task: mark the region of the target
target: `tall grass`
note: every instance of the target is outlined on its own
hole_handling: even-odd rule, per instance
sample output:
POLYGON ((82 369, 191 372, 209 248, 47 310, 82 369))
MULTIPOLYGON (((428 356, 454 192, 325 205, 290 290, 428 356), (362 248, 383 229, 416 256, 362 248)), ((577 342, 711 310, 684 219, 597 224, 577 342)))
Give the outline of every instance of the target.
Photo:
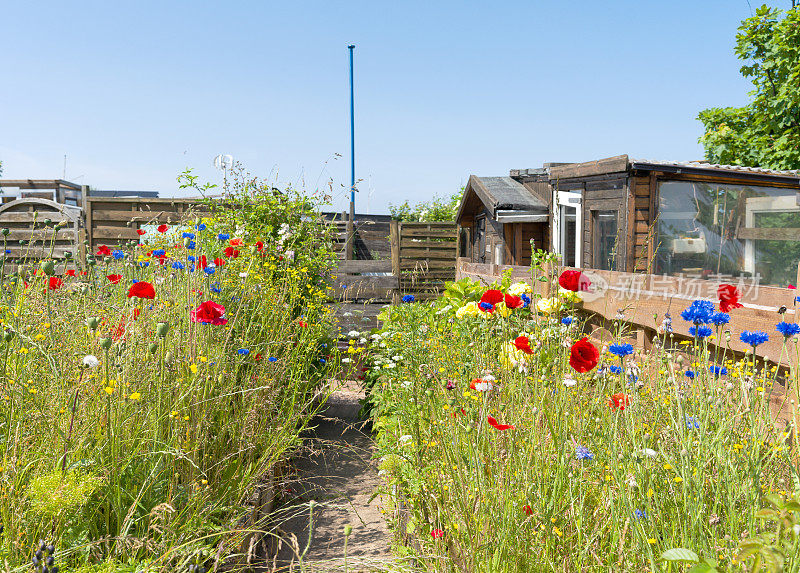
POLYGON ((66 273, 49 261, 35 267, 23 261, 20 272, 2 277, 0 364, 2 379, 0 402, 0 517, 3 527, 0 556, 10 568, 27 566, 41 539, 53 544, 61 571, 88 568, 169 570, 190 565, 210 566, 241 551, 249 529, 247 497, 294 445, 313 411, 313 398, 333 361, 324 275, 332 259, 326 229, 317 222, 311 201, 291 191, 277 191, 256 181, 241 181, 222 201, 208 202, 209 212, 144 236, 146 242, 113 253, 100 249, 84 272, 66 273), (208 300, 224 307, 224 317, 204 324, 197 309, 208 300), (130 289, 152 284, 154 298, 132 298, 130 289))
MULTIPOLYGON (((787 571, 798 571, 797 513, 786 511, 786 522, 777 528, 758 511, 778 499, 793 499, 800 487, 794 439, 794 401, 786 402, 781 421, 768 402, 777 373, 754 360, 726 361, 728 373, 718 376, 709 371, 714 359, 700 338, 672 348, 666 332, 652 351, 620 357, 600 347, 600 364, 582 375, 569 365, 572 344, 584 336, 581 314, 574 310, 574 292, 543 303, 522 284, 496 287, 533 298, 529 307, 511 310, 499 305, 491 313, 478 310, 475 302, 487 288, 476 285, 454 285, 447 296, 430 304, 409 303, 393 309, 372 342, 371 397, 386 492, 393 498, 397 541, 411 548, 422 566, 435 571, 521 572, 526 571, 644 571, 681 570, 680 565, 661 557, 670 548, 689 548, 717 570, 762 570, 745 548, 781 556, 787 571), (532 353, 526 354, 512 344, 518 336, 528 336, 532 353)), ((624 342, 628 336, 624 320, 615 321, 616 342, 624 342)))

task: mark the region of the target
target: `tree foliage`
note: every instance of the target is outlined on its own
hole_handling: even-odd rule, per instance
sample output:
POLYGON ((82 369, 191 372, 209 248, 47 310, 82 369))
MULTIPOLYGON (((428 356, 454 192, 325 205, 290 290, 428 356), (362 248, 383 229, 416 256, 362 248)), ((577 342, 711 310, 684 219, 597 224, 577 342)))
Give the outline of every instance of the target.
POLYGON ((412 207, 407 200, 399 206, 391 204, 389 206, 390 213, 393 219, 401 221, 454 221, 463 193, 463 187, 462 190, 453 194, 448 198, 439 197, 435 195, 430 201, 420 202, 412 207))
POLYGON ((753 99, 743 107, 709 108, 699 113, 698 118, 704 125, 704 133, 700 140, 705 149, 706 159, 714 163, 747 165, 776 169, 800 169, 800 65, 800 7, 785 11, 764 6, 757 10, 754 16, 743 21, 737 34, 735 52, 738 58, 746 62, 740 69, 743 76, 750 79, 754 88, 749 94, 753 99))

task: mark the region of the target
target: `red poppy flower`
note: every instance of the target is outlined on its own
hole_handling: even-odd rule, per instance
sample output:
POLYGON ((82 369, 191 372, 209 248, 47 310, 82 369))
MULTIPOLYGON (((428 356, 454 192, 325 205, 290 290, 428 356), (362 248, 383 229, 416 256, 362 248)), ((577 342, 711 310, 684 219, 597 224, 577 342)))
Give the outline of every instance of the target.
POLYGON ((433 529, 431 532, 431 536, 435 539, 439 539, 443 537, 445 533, 442 529, 433 529))
POLYGON ((137 308, 134 308, 132 312, 132 316, 133 320, 137 320, 141 312, 141 309, 137 308))
POLYGON ((169 228, 168 225, 164 224, 162 224, 157 227, 158 232, 163 234, 167 232, 169 228))
POLYGON ((586 336, 572 345, 569 363, 578 373, 584 373, 589 371, 596 367, 599 359, 599 352, 595 346, 590 343, 586 336))
POLYGON ((207 259, 205 255, 202 255, 198 258, 197 263, 198 263, 197 267, 198 269, 202 269, 206 267, 207 265, 207 259))
POLYGON ((109 247, 105 245, 100 245, 96 254, 98 256, 109 256, 111 255, 111 251, 109 247))
POLYGON ((190 313, 190 317, 193 322, 216 325, 223 325, 227 324, 228 320, 225 316, 225 307, 212 301, 206 301, 190 313))
POLYGON ((221 258, 217 258, 212 262, 217 266, 222 266, 227 263, 226 262, 225 259, 221 258))
POLYGON ((530 346, 530 339, 526 336, 518 336, 514 341, 514 346, 519 350, 527 354, 532 354, 533 351, 530 346))
POLYGON ((122 278, 122 276, 118 274, 110 274, 112 275, 107 275, 106 278, 113 284, 118 284, 122 278))
POLYGON ((579 291, 587 291, 592 282, 580 271, 576 270, 564 270, 560 276, 558 281, 560 286, 565 289, 576 292, 579 291))
POLYGON ((263 251, 264 245, 263 241, 258 241, 255 243, 257 250, 259 252, 263 251))
POLYGON ((614 393, 610 398, 608 404, 612 409, 616 409, 624 411, 626 407, 630 404, 630 396, 626 394, 622 393, 614 393))
POLYGON ((244 244, 243 243, 242 239, 239 238, 235 238, 230 240, 230 245, 233 246, 241 246, 244 244))
POLYGON ((298 326, 299 326, 303 328, 307 327, 308 325, 305 321, 301 320, 298 320, 298 326))
POLYGON ((230 258, 237 258, 240 254, 239 250, 232 248, 234 247, 228 246, 224 251, 224 253, 225 257, 230 258))
POLYGON ((719 306, 721 311, 726 313, 733 309, 740 308, 743 306, 739 301, 740 293, 733 285, 727 284, 721 284, 718 288, 719 306))
POLYGON ((55 276, 49 277, 48 289, 53 291, 57 290, 63 286, 63 282, 61 278, 55 276))
POLYGON ((117 341, 125 337, 126 331, 126 325, 124 320, 111 332, 112 340, 117 341))
POLYGON ((67 276, 74 277, 76 276, 76 271, 73 269, 71 269, 66 271, 67 276))
POLYGON ((499 431, 502 431, 510 429, 514 429, 515 427, 514 425, 506 424, 500 424, 493 416, 488 416, 487 421, 491 426, 499 431))
POLYGON ((798 288, 794 285, 790 284, 786 287, 789 289, 793 289, 795 290, 798 288))
POLYGON ((484 292, 480 300, 481 303, 487 303, 493 305, 495 305, 504 300, 504 296, 502 292, 498 290, 494 289, 490 289, 484 292))
POLYGON ((524 505, 522 509, 525 514, 529 516, 534 514, 532 513, 534 513, 530 505, 524 505))
POLYGON ((133 284, 129 289, 127 296, 130 298, 137 297, 143 299, 155 299, 155 291, 152 284, 144 281, 140 281, 133 284))
POLYGON ((505 306, 508 308, 515 309, 523 307, 524 303, 521 297, 513 295, 506 294, 504 298, 505 306))
POLYGON ((146 232, 145 230, 141 229, 137 229, 136 231, 138 235, 143 236, 146 232))

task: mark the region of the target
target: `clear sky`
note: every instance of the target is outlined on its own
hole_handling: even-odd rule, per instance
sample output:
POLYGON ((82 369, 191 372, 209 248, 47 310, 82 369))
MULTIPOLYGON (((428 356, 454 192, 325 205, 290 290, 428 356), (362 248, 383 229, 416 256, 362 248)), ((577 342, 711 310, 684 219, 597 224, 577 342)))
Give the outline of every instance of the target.
MULTIPOLYGON (((348 43, 355 43, 356 129, 357 212, 387 212, 389 203, 414 202, 457 191, 471 174, 494 176, 552 161, 584 161, 626 153, 636 158, 683 160, 701 159, 699 111, 709 106, 742 105, 751 86, 740 75, 733 49, 738 22, 752 13, 747 0, 455 2, 190 1, 3 2, 0 38, 0 152, 5 178, 61 178, 67 154, 66 179, 98 188, 157 190, 164 196, 178 195, 176 176, 189 166, 204 180, 220 180, 211 160, 219 153, 231 154, 252 173, 312 189, 332 183, 338 211, 346 207, 349 181, 348 43)), ((791 0, 778 0, 773 5, 788 8, 791 0)))

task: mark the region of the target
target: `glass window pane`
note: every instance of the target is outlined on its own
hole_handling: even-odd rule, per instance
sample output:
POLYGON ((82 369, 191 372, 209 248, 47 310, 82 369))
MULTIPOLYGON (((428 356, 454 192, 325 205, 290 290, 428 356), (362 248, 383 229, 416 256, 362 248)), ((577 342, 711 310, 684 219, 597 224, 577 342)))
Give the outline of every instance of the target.
POLYGON ((794 282, 800 253, 800 237, 787 229, 800 228, 800 210, 795 203, 795 191, 791 189, 699 182, 666 181, 659 184, 659 196, 657 250, 654 272, 731 280, 740 276, 757 277, 762 284, 783 285, 794 282))
POLYGON ((603 270, 616 270, 616 257, 618 230, 618 215, 616 210, 593 211, 593 223, 594 233, 593 242, 595 251, 594 262, 594 267, 603 270))

